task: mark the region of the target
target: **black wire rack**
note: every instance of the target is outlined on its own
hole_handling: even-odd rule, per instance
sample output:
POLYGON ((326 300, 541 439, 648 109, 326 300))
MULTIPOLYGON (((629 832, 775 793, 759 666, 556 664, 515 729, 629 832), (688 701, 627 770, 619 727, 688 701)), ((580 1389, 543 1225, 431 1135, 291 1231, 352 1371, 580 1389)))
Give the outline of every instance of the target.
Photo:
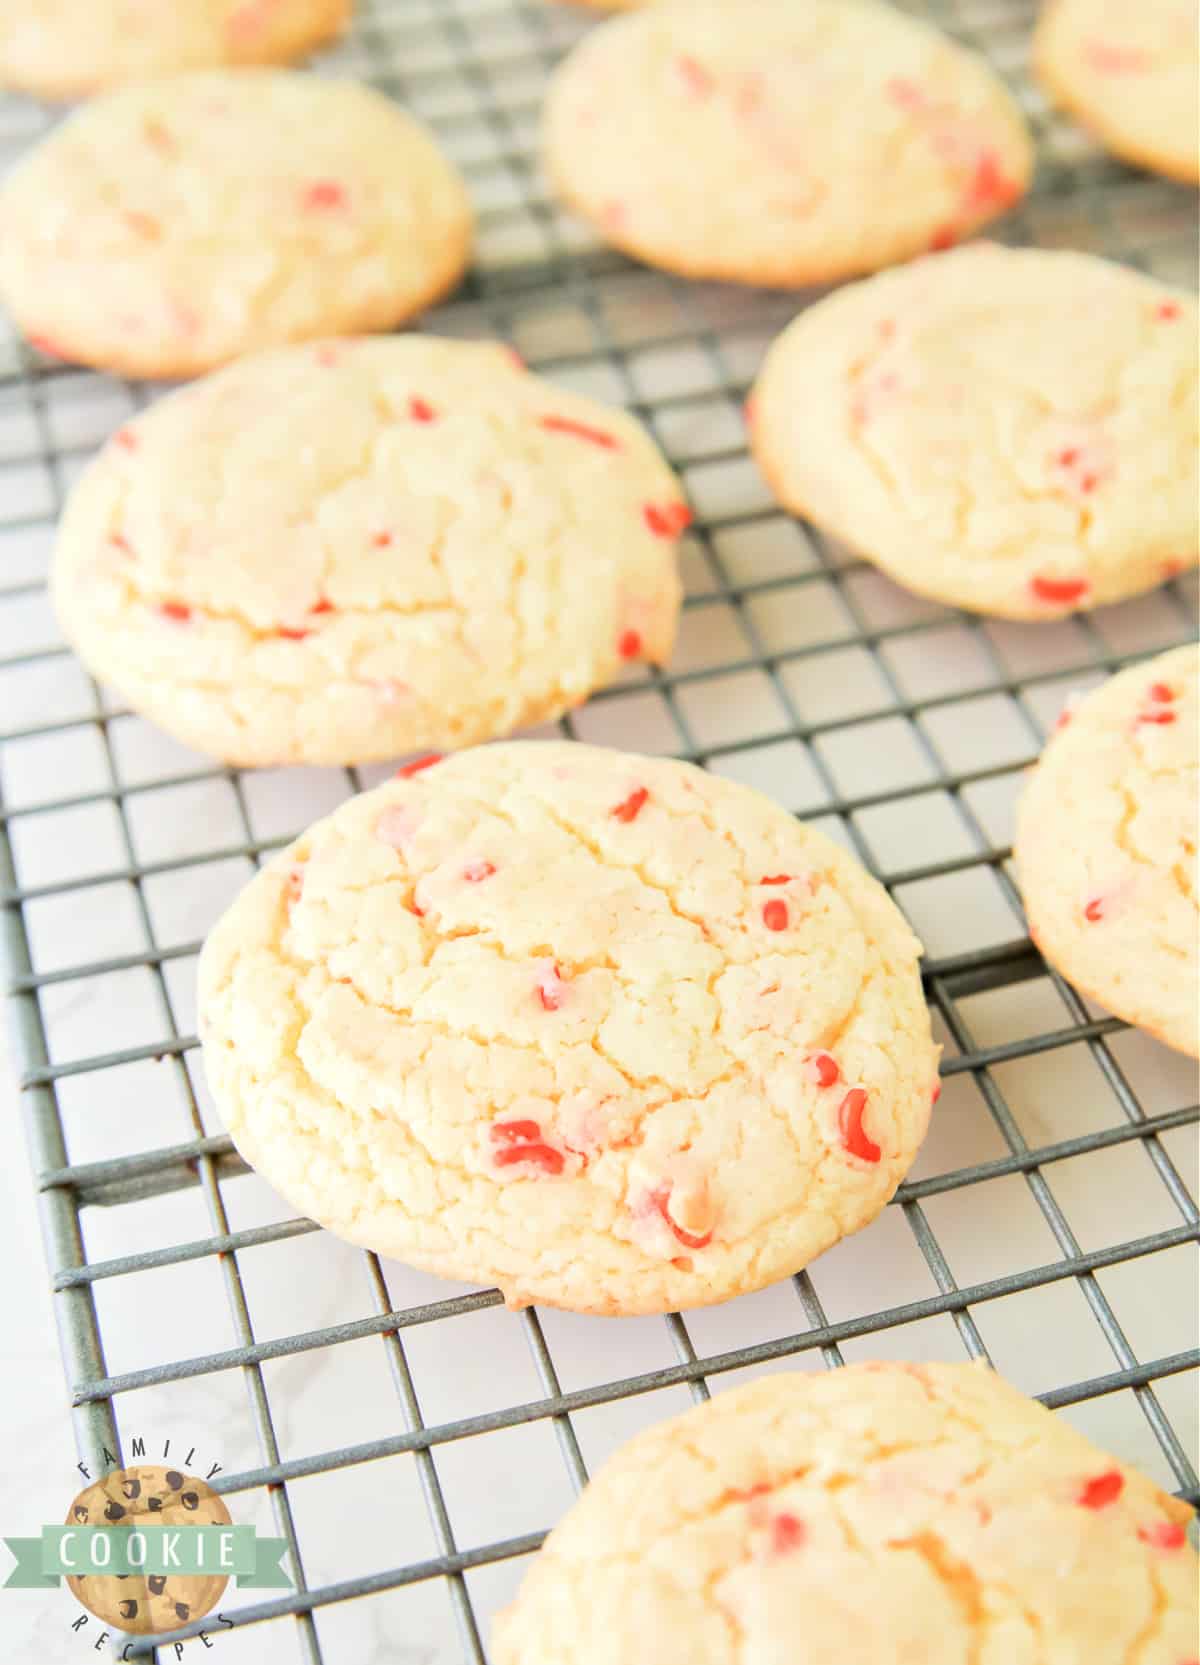
MULTIPOLYGON (((235 1513, 287 1538, 292 1593, 228 1597, 221 1657, 339 1662, 377 1657, 412 1662, 485 1661, 487 1619, 595 1461, 631 1429, 761 1369, 832 1367, 860 1355, 983 1357, 1196 1504, 1196 1081, 1190 1067, 1084 1001, 1045 965, 1029 941, 1009 865, 1012 796, 1069 691, 1193 634, 1196 595, 1187 577, 1126 605, 1040 627, 1007 625, 919 602, 772 504, 747 457, 739 409, 764 347, 804 298, 676 282, 602 249, 550 202, 535 164, 537 119, 546 72, 588 24, 544 0, 361 0, 352 34, 318 67, 369 79, 426 119, 469 176, 479 207, 479 256, 468 283, 427 327, 512 341, 535 370, 627 405, 651 428, 681 474, 697 513, 684 558, 687 595, 679 651, 666 672, 634 671, 558 726, 570 736, 675 754, 759 786, 845 842, 885 883, 926 941, 925 987, 943 1043, 945 1092, 919 1165, 877 1224, 777 1289, 687 1317, 616 1322, 500 1309, 497 1292, 449 1287, 328 1239, 248 1176, 208 1105, 193 1033, 191 976, 203 931, 259 860, 380 771, 234 772, 182 751, 87 679, 60 641, 44 593, 52 528, 72 479, 98 442, 148 398, 146 389, 45 361, 10 335, 0 340, 0 938, 10 978, 16 1061, 78 1450, 93 1469, 146 1433, 202 1423, 235 1513), (318 1377, 339 1421, 298 1428, 296 1409, 318 1377), (375 1523, 345 1564, 334 1542, 356 1518, 375 1523), (319 1276, 333 1277, 333 1302, 313 1317, 304 1293, 319 1276), (111 1337, 133 1310, 148 1362, 111 1337)), ((1114 162, 1048 109, 1026 74, 1031 0, 928 0, 909 6, 985 52, 1016 89, 1040 140, 1038 186, 1000 235, 1103 253, 1175 282, 1195 268, 1195 196, 1114 162)), ((0 148, 18 155, 52 118, 17 99, 0 103, 0 148)), ((144 1638, 129 1657, 176 1657, 144 1638)))

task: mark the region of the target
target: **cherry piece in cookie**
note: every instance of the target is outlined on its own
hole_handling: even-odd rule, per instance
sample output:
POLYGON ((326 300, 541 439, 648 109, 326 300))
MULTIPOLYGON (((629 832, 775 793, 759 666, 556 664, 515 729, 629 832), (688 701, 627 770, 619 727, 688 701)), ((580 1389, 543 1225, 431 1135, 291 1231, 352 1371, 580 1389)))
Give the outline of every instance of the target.
POLYGON ((883 1209, 910 1165, 926 1128, 937 1061, 917 968, 919 946, 884 890, 832 842, 753 790, 667 758, 634 757, 572 742, 529 741, 466 749, 358 795, 266 866, 213 932, 202 954, 199 1006, 208 1083, 237 1147, 296 1208, 347 1239, 445 1276, 501 1290, 511 1306, 536 1301, 600 1313, 658 1313, 720 1300, 790 1275, 883 1209))

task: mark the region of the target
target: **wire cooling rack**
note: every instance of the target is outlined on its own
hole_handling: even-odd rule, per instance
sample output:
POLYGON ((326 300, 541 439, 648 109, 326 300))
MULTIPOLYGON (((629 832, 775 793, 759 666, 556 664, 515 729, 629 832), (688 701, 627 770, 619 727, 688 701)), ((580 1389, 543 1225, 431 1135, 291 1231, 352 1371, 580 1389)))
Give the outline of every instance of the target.
MULTIPOLYGON (((450 1286, 341 1244, 294 1217, 237 1159, 208 1106, 193 1033, 192 973, 201 936, 259 859, 381 771, 231 771, 184 751, 106 697, 61 646, 45 596, 46 557, 64 493, 96 444, 148 397, 146 389, 45 362, 10 336, 0 339, 0 907, 29 1140, 79 1453, 92 1467, 139 1436, 194 1445, 236 1514, 286 1538, 295 1592, 265 1600, 228 1591, 218 1657, 336 1662, 485 1660, 487 1622, 591 1467, 634 1429, 766 1368, 818 1369, 860 1356, 987 1356, 1020 1385, 1196 1503, 1195 1077, 1185 1062, 1090 1007, 1045 966, 1029 941, 1008 864, 1013 793, 1068 692, 1191 634, 1195 599, 1185 579, 1119 608, 1035 628, 979 619, 918 601, 772 505, 747 457, 739 408, 766 342, 797 308, 797 298, 674 282, 601 249, 549 202, 533 158, 544 74, 587 24, 543 0, 361 0, 354 32, 320 66, 370 79, 427 119, 470 177, 481 215, 474 275, 430 328, 512 340, 534 369, 629 406, 650 426, 682 475, 698 517, 684 557, 687 597, 679 651, 666 673, 633 671, 561 725, 578 738, 677 754, 758 786, 839 838, 885 881, 926 942, 925 983, 945 1052, 945 1091, 919 1165, 880 1221, 788 1283, 682 1319, 609 1321, 499 1308, 496 1292, 450 1286)), ((1032 10, 1028 0, 932 0, 913 8, 986 51, 1021 96, 1040 138, 1039 186, 1003 231, 1015 240, 1096 250, 1178 282, 1194 271, 1194 197, 1106 158, 1047 107, 1024 73, 1032 10)), ((0 146, 17 155, 50 119, 29 103, 0 103, 0 146)), ((177 1657, 142 1640, 131 1657, 177 1657)))

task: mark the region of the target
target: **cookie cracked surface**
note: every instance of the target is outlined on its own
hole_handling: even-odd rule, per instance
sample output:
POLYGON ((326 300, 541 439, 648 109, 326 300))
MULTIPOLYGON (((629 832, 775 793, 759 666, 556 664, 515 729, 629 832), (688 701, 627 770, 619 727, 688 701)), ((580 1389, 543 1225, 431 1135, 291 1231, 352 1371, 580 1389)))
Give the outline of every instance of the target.
POLYGON ((917 969, 919 945, 884 890, 838 848, 757 793, 685 765, 566 743, 525 741, 463 752, 352 800, 270 863, 215 928, 201 957, 200 1020, 208 1082, 240 1152, 297 1207, 343 1237, 443 1275, 499 1286, 512 1305, 537 1301, 598 1313, 647 1313, 714 1302, 790 1274, 880 1211, 907 1170, 928 1124, 937 1060, 917 969))
POLYGON ((138 78, 227 65, 282 63, 306 53, 339 32, 350 17, 351 0, 175 0, 168 6, 140 0, 0 0, 0 83, 52 99, 74 99, 138 78))
POLYGON ((0 190, 0 295, 31 342, 49 355, 139 377, 189 377, 255 349, 321 335, 387 330, 422 310, 458 281, 468 258, 472 218, 465 185, 423 127, 385 97, 363 84, 280 70, 242 69, 191 73, 133 85, 94 100, 69 117, 11 171, 0 190))
POLYGON ((1198 522, 1197 311, 1194 297, 1089 255, 977 245, 923 260, 840 291, 802 313, 768 351, 751 403, 753 452, 781 502, 847 543, 910 590, 975 611, 1013 618, 1051 618, 1139 593, 1196 564, 1200 554, 1198 522))
POLYGON ((549 1538, 494 1633, 495 1665, 626 1665, 635 1660, 676 1660, 693 1665, 1118 1665, 1189 1665, 1195 1659, 1197 1563, 1185 1537, 1191 1510, 979 1364, 857 1364, 825 1374, 766 1376, 640 1434, 606 1463, 549 1538))
POLYGON ((544 122, 544 153, 550 178, 566 203, 593 222, 606 240, 635 257, 687 276, 795 287, 861 273, 958 240, 1011 207, 1023 195, 1032 171, 1033 146, 1012 96, 985 63, 932 28, 873 0, 810 0, 794 5, 774 0, 696 0, 652 7, 602 24, 574 49, 550 82, 544 122))
POLYGON ((561 714, 633 659, 666 660, 673 643, 680 598, 674 541, 690 517, 675 478, 633 418, 532 377, 501 345, 409 337, 295 347, 243 361, 171 396, 117 433, 77 486, 63 518, 52 591, 64 632, 91 670, 169 732, 202 751, 244 764, 345 763, 462 746, 561 714))
POLYGON ((1200 803, 1198 752, 1200 649, 1189 645, 1128 668, 1069 710, 1026 785, 1019 807, 1014 852, 1031 932, 1045 956, 1071 983, 1121 1017, 1193 1057, 1200 1053, 1200 911, 1197 900, 1196 848, 1200 803))

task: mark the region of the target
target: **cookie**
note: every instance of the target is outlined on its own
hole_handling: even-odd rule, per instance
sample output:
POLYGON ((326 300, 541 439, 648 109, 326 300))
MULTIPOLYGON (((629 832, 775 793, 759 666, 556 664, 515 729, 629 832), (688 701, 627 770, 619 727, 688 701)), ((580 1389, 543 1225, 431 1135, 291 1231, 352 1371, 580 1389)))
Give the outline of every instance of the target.
POLYGON ((1189 183, 1200 179, 1200 102, 1196 63, 1200 52, 1200 14, 1194 0, 1139 0, 1136 5, 1113 5, 1110 0, 1047 0, 1040 15, 1033 42, 1033 68, 1052 98, 1092 130, 1106 147, 1129 161, 1189 183))
POLYGON ((493 1639, 494 1665, 624 1665, 636 1659, 714 1665, 1031 1665, 1192 1665, 1197 1647, 1196 1557, 1185 1536, 1192 1511, 981 1365, 867 1363, 822 1374, 778 1374, 760 1378, 641 1433, 611 1457, 546 1541, 512 1606, 497 1618, 493 1639))
POLYGON ((281 63, 306 53, 338 33, 348 20, 352 0, 177 0, 169 6, 147 4, 145 0, 0 0, 0 84, 52 99, 74 99, 125 82, 161 74, 226 65, 281 63))
POLYGON ((957 240, 1008 209, 1024 194, 1032 169, 1032 144, 1017 105, 987 65, 930 27, 873 0, 810 0, 794 5, 772 0, 696 0, 651 8, 604 24, 576 47, 552 78, 545 110, 544 151, 549 177, 564 202, 594 223, 607 241, 637 258, 686 276, 798 287, 871 270, 957 240))
POLYGON ((291 347, 240 362, 171 396, 118 432, 74 489, 60 527, 51 587, 63 631, 86 664, 136 709, 197 750, 245 765, 360 762, 471 744, 565 712, 636 659, 664 662, 672 647, 680 601, 674 542, 690 517, 675 478, 633 418, 533 377, 501 345, 405 337, 291 347))
POLYGON ((1049 962, 1083 993, 1182 1052, 1200 1054, 1200 942, 1196 881, 1196 830, 1200 809, 1198 746, 1200 649, 1188 645, 1124 670, 1067 712, 1025 787, 1018 810, 1015 856, 1031 934, 1049 962))
MULTIPOLYGON (((140 1465, 114 1471, 78 1493, 65 1519, 65 1525, 154 1526, 231 1525, 231 1517, 222 1498, 203 1480, 159 1465, 140 1465)), ((99 1619, 126 1633, 152 1634, 200 1619, 217 1605, 229 1581, 228 1575, 113 1575, 96 1573, 65 1578, 74 1595, 99 1619)))
POLYGON ((224 70, 164 78, 105 95, 73 114, 11 171, 0 191, 0 295, 33 345, 50 355, 139 377, 191 376, 256 348, 323 335, 390 329, 428 305, 457 281, 467 261, 471 220, 465 186, 423 129, 389 100, 365 85, 279 70, 224 70))
POLYGON ((1009 618, 1047 619, 1143 592, 1197 562, 1197 312, 1194 298, 1109 262, 1088 255, 981 245, 929 258, 841 291, 805 311, 770 348, 749 405, 754 452, 778 499, 870 560, 908 589, 953 605, 1009 618))
POLYGON ((269 864, 214 929, 200 958, 199 1011, 207 1080, 239 1151, 298 1209, 349 1240, 448 1277, 498 1286, 512 1307, 539 1301, 594 1314, 648 1313, 712 1303, 789 1275, 879 1213, 908 1169, 928 1123, 937 1062, 917 969, 919 945, 882 888, 836 845, 754 791, 686 765, 558 741, 482 747, 420 769, 347 803, 269 864))

